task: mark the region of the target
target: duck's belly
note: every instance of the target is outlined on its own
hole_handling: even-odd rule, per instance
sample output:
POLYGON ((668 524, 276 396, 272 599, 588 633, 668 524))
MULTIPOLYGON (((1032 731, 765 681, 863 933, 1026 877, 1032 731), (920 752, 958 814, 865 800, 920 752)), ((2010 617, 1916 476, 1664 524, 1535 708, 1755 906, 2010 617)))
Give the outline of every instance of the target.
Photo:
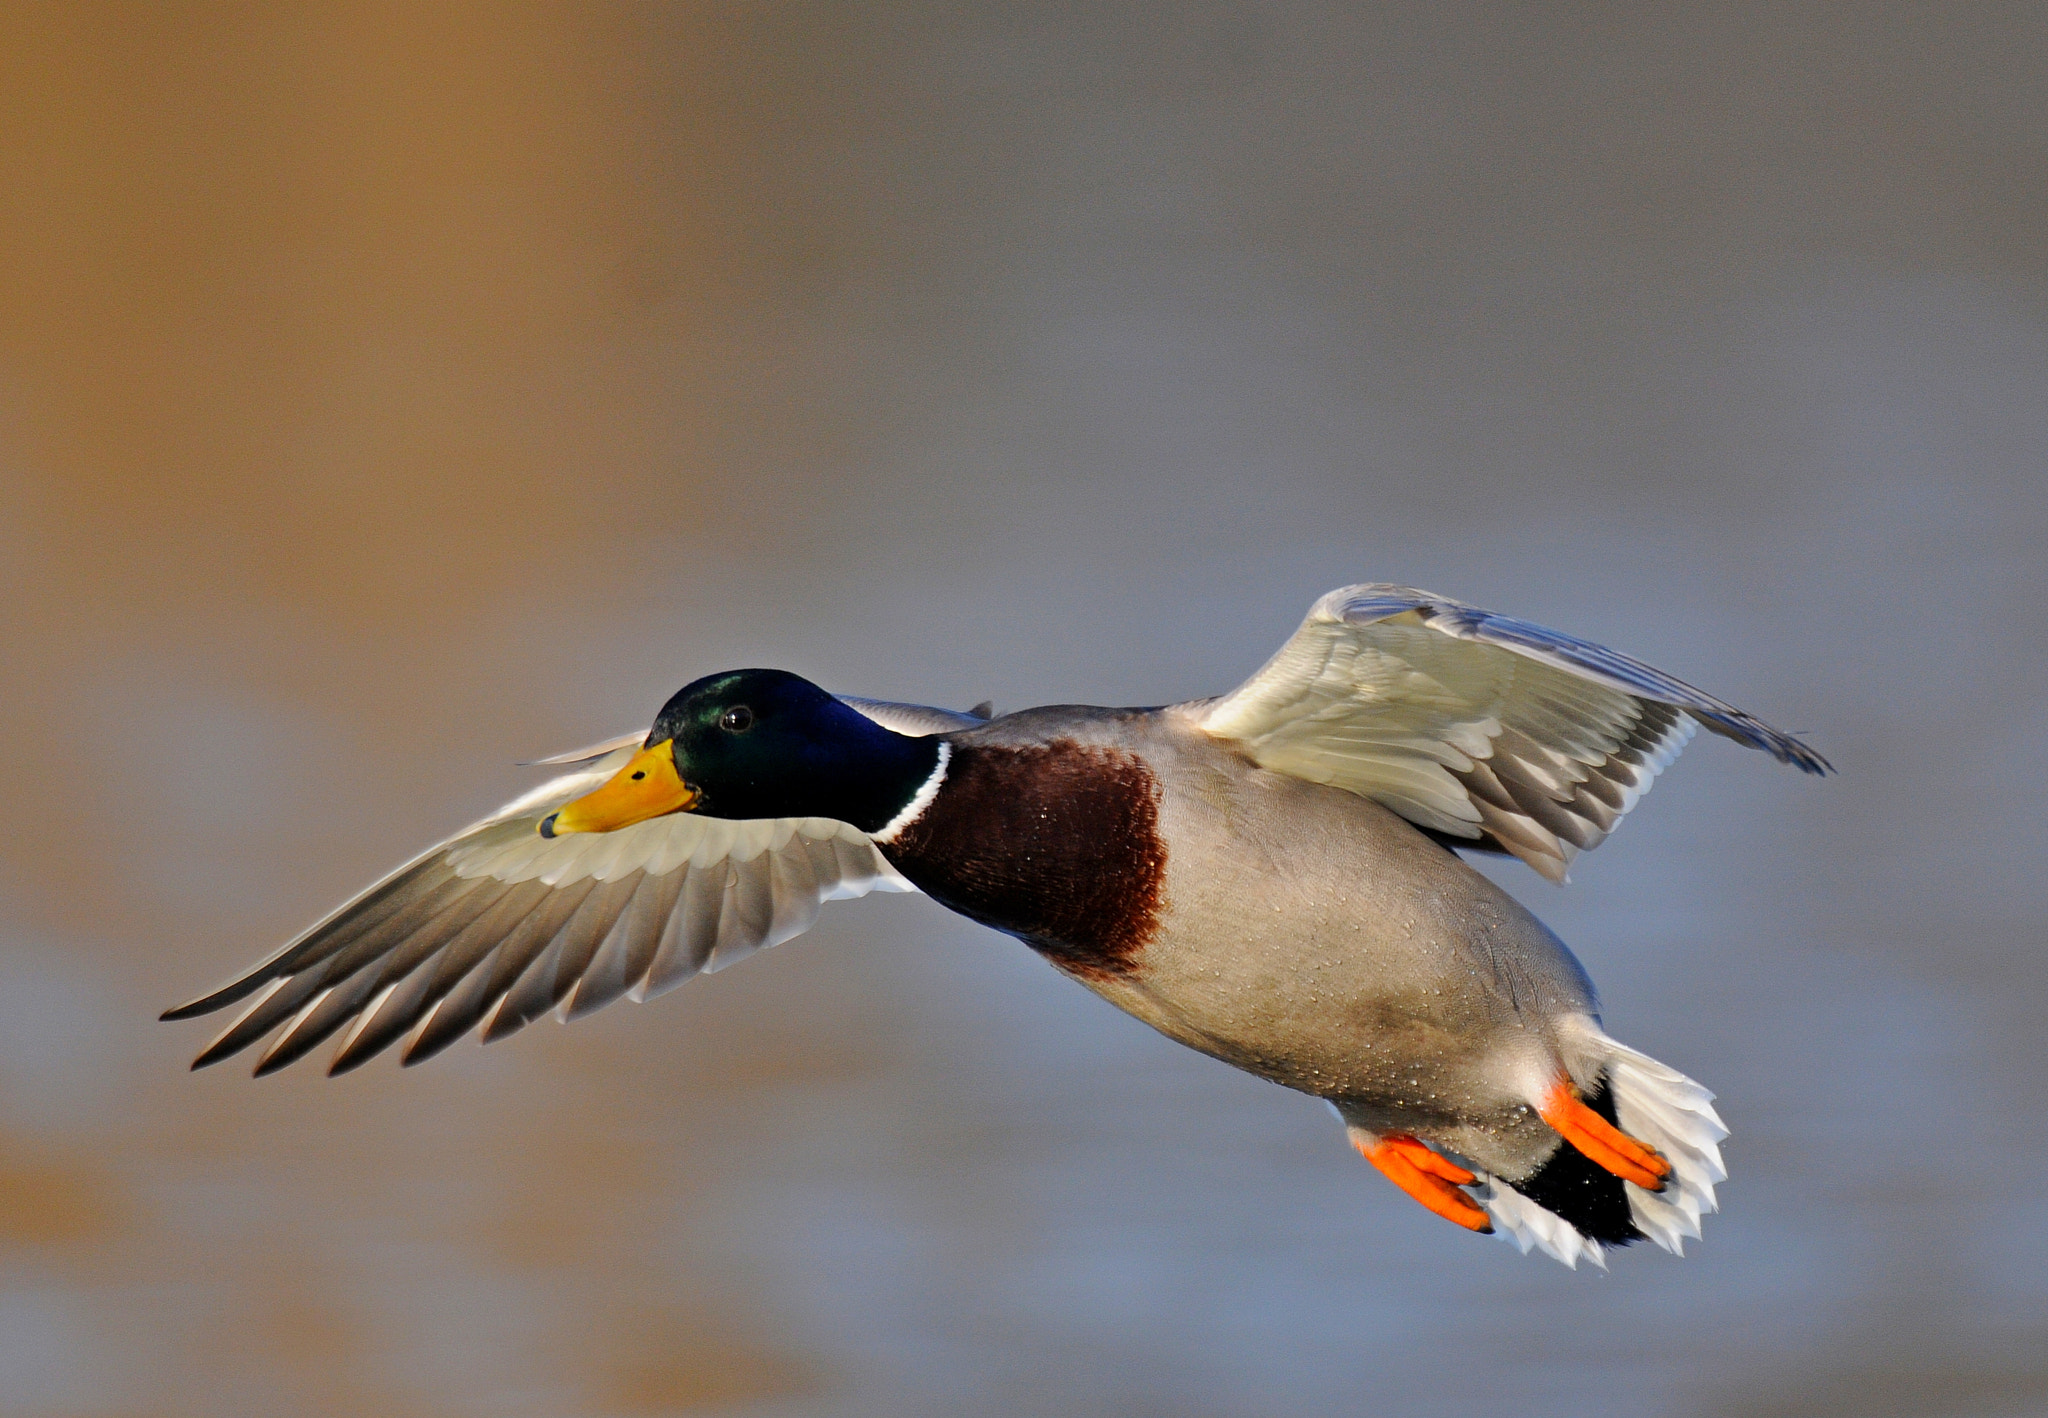
POLYGON ((1027 941, 1065 972, 1181 1043, 1289 1087, 1332 1100, 1352 1123, 1380 1132, 1410 1131, 1502 1170, 1518 1151, 1556 1146, 1528 1108, 1568 1066, 1555 1027, 1564 1016, 1593 1011, 1592 986, 1562 943, 1501 889, 1385 809, 1354 794, 1259 769, 1169 712, 1067 709, 1032 710, 955 737, 944 790, 883 849, 908 877, 942 904, 1027 941))
POLYGON ((1495 1151, 1470 1134, 1516 1132, 1530 1119, 1528 1105, 1562 1064, 1554 1023, 1565 1014, 1594 1011, 1592 986, 1565 946, 1531 914, 1479 873, 1384 809, 1356 795, 1257 770, 1224 771, 1198 765, 1160 788, 1160 833, 1169 848, 1152 935, 1114 971, 1052 959, 1112 1002, 1184 1044, 1283 1085, 1335 1101, 1350 1120, 1380 1131, 1464 1139, 1468 1156, 1495 1151))

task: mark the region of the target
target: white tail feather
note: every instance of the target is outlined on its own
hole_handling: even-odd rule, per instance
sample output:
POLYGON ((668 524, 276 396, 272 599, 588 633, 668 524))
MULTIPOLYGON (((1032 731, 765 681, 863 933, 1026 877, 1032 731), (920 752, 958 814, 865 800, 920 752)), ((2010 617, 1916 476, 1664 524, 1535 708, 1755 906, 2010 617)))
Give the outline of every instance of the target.
MULTIPOLYGON (((1620 1131, 1658 1150, 1673 1166, 1664 1192, 1656 1194, 1625 1182, 1634 1225, 1646 1237, 1673 1254, 1683 1256, 1683 1240, 1700 1238, 1700 1217, 1718 1209, 1714 1185, 1727 1177, 1718 1144, 1729 1132, 1710 1103, 1714 1094, 1687 1076, 1606 1036, 1587 1022, 1586 1052, 1605 1071, 1620 1131)), ((1604 1248, 1558 1216, 1515 1191, 1510 1184, 1483 1172, 1470 1193, 1487 1211, 1499 1236, 1516 1244, 1524 1254, 1537 1248, 1573 1269, 1584 1258, 1605 1269, 1604 1248)))
POLYGON ((1478 1183, 1466 1189, 1490 1215, 1496 1234, 1516 1245, 1524 1255, 1535 1248, 1574 1269, 1582 1258, 1606 1269, 1604 1248, 1557 1215, 1540 1206, 1490 1174, 1480 1171, 1478 1183))
POLYGON ((1676 1070, 1602 1036, 1609 1051, 1607 1070, 1619 1127, 1625 1133, 1657 1149, 1672 1163, 1673 1173, 1662 1193, 1650 1193, 1631 1184, 1627 1188, 1633 1219, 1644 1235, 1675 1255, 1683 1255, 1683 1239, 1699 1239, 1701 1215, 1719 1210, 1714 1185, 1727 1177, 1718 1144, 1729 1132, 1712 1106, 1712 1092, 1676 1070))

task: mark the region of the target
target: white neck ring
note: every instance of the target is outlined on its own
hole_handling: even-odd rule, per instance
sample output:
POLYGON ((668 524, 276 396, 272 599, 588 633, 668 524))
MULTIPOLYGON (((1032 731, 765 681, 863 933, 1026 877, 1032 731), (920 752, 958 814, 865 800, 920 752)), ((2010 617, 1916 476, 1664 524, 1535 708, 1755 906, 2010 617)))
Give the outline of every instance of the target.
POLYGON ((934 770, 910 800, 889 822, 871 836, 871 840, 885 844, 891 843, 906 829, 923 815, 937 795, 945 780, 951 753, 951 745, 942 741, 938 746, 938 756, 934 770))

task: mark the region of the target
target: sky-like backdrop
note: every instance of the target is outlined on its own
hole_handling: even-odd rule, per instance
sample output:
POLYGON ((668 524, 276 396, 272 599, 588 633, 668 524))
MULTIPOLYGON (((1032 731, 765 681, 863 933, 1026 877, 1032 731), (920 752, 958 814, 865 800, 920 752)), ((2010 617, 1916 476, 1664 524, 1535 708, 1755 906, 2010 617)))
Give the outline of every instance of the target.
POLYGON ((725 1414, 1286 1417, 1308 1414, 2016 1416, 2048 1409, 2048 888, 2040 805, 2048 785, 2048 11, 2039 5, 74 5, 0 15, 0 1067, 0 1414, 8 1418, 725 1414), (1409 582, 1605 641, 1811 738, 1842 774, 1815 782, 1704 735, 1564 891, 1514 864, 1487 867, 1561 932, 1603 987, 1610 1030, 1714 1087, 1733 1130, 1723 1211, 1685 1261, 1632 1251, 1592 1276, 1445 1227, 1350 1154, 1324 1108, 1168 1044, 997 936, 912 897, 832 905, 812 934, 652 1003, 343 1079, 184 1069, 209 1032, 154 1016, 252 961, 359 885, 532 781, 523 761, 641 725, 683 681, 735 665, 780 665, 848 693, 950 704, 1161 703, 1227 690, 1260 664, 1322 590, 1363 579, 1409 582))

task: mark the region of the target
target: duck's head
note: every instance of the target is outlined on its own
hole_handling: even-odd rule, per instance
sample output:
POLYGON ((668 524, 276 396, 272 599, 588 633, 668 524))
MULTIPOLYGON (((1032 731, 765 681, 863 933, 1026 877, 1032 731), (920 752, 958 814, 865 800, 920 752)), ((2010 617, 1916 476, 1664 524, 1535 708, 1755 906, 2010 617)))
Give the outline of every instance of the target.
POLYGON ((798 675, 772 669, 748 669, 707 676, 684 687, 665 704, 639 752, 606 784, 564 806, 540 824, 541 836, 607 831, 682 810, 726 819, 824 817, 845 821, 868 832, 878 831, 910 802, 939 765, 939 740, 897 735, 798 675))

